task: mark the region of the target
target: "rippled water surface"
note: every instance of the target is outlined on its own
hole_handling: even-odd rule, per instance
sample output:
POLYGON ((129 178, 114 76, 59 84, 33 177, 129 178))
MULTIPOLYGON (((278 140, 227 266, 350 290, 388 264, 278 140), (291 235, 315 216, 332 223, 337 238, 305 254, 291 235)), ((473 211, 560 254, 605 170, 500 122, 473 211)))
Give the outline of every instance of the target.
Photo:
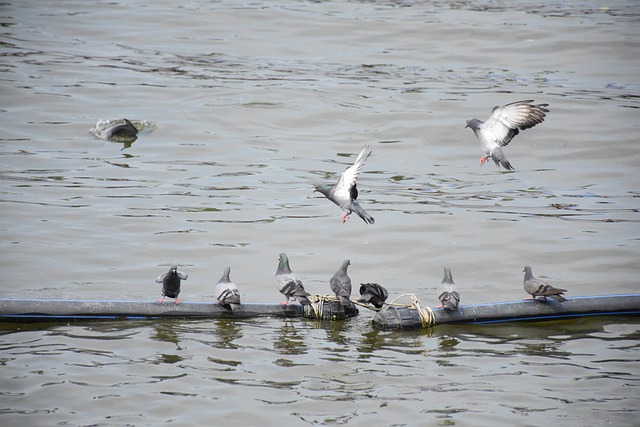
MULTIPOLYGON (((635 1, 593 2, 270 2, 36 2, 28 0, 1 5, 0 212, 2 297, 153 300, 161 295, 154 279, 174 262, 189 275, 180 297, 186 301, 211 301, 213 286, 227 265, 246 302, 280 302, 273 280, 278 254, 286 251, 310 293, 327 293, 329 279, 345 257, 351 259, 351 280, 383 283, 392 295, 414 291, 426 305, 434 305, 443 266, 450 265, 465 303, 522 299, 522 266, 532 264, 534 273, 569 291, 568 296, 638 292, 640 165, 640 7, 635 1), (505 151, 516 172, 503 172, 489 163, 481 167, 479 144, 464 122, 474 116, 485 120, 493 106, 522 99, 551 104, 546 122, 518 135, 505 151), (339 208, 312 192, 314 183, 335 180, 366 143, 374 149, 359 178, 360 203, 377 221, 369 226, 354 215, 343 225, 339 208), (133 144, 104 141, 91 132, 99 121, 125 117, 145 126, 133 144)), ((638 319, 621 317, 493 326, 441 326, 422 332, 381 332, 372 328, 370 312, 346 322, 326 323, 298 320, 110 322, 1 325, 0 421, 5 425, 198 425, 207 424, 282 425, 334 424, 423 425, 634 425, 639 410, 638 319)))

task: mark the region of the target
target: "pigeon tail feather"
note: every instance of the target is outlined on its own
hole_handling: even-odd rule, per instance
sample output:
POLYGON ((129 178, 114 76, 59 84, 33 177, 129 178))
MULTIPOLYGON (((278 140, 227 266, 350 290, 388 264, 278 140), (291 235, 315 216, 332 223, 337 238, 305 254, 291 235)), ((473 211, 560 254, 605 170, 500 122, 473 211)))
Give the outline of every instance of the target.
POLYGON ((496 165, 499 165, 510 171, 514 169, 512 165, 510 163, 506 158, 501 148, 497 147, 492 150, 491 155, 492 158, 496 165))
POLYGON ((373 224, 375 223, 375 219, 370 215, 360 206, 358 202, 354 200, 352 204, 353 206, 353 211, 368 224, 373 224))

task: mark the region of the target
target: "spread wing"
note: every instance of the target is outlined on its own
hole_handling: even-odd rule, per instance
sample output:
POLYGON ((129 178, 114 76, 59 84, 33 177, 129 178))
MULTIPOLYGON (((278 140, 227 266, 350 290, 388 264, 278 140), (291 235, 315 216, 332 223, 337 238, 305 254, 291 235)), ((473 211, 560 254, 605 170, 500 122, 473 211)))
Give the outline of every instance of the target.
POLYGON ((487 121, 481 126, 483 135, 489 140, 493 141, 500 146, 506 146, 519 132, 519 130, 525 130, 543 122, 549 110, 545 108, 549 104, 542 104, 536 105, 532 104, 533 100, 523 100, 501 106, 494 107, 491 115, 487 121))
POLYGON ((347 168, 341 175, 335 187, 334 193, 339 199, 348 200, 357 198, 357 189, 354 189, 357 179, 363 167, 364 163, 371 153, 368 145, 365 145, 356 159, 353 165, 347 168))

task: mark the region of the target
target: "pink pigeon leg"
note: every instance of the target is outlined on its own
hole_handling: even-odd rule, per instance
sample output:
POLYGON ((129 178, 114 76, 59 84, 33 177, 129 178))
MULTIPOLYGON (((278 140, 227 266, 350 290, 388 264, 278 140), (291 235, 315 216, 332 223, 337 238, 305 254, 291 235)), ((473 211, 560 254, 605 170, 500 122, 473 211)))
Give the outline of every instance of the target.
POLYGON ((349 213, 345 213, 342 217, 341 220, 342 218, 342 223, 345 223, 346 219, 348 219, 349 215, 349 213))
POLYGON ((162 299, 157 301, 157 302, 162 303, 164 303, 165 297, 164 295, 162 298, 162 299))
POLYGON ((481 158, 480 159, 480 165, 482 165, 488 161, 489 157, 490 156, 485 156, 481 158))

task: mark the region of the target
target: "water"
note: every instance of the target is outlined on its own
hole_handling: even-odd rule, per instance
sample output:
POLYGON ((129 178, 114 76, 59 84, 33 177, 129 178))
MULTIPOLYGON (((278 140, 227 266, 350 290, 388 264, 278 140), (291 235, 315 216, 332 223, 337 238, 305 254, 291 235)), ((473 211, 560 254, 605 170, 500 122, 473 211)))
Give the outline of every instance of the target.
MULTIPOLYGON (((328 280, 344 258, 350 258, 352 282, 376 281, 393 295, 413 291, 428 305, 434 305, 443 265, 450 265, 465 303, 522 299, 522 266, 530 263, 535 274, 569 290, 568 296, 638 292, 639 206, 640 9, 634 1, 537 4, 533 2, 210 2, 48 3, 20 1, 1 6, 2 26, 0 169, 2 297, 151 300, 161 296, 154 279, 174 262, 190 275, 180 296, 186 301, 208 301, 226 265, 246 302, 280 302, 273 280, 278 254, 284 251, 311 293, 328 293, 328 280), (480 149, 465 120, 487 117, 493 106, 522 99, 549 103, 551 111, 543 124, 522 133, 505 150, 517 172, 505 173, 488 164, 479 167, 480 149), (335 180, 367 142, 374 149, 359 180, 360 202, 377 220, 371 227, 354 216, 341 225, 341 210, 312 192, 314 182, 335 180), (150 125, 131 146, 96 139, 91 131, 98 121, 124 117, 150 125)), ((637 319, 611 318, 496 326, 443 326, 424 332, 378 332, 371 327, 369 312, 336 324, 270 319, 237 322, 185 321, 2 325, 2 425, 68 425, 251 424, 260 416, 264 425, 350 424, 411 425, 633 425, 638 412, 637 319)))

